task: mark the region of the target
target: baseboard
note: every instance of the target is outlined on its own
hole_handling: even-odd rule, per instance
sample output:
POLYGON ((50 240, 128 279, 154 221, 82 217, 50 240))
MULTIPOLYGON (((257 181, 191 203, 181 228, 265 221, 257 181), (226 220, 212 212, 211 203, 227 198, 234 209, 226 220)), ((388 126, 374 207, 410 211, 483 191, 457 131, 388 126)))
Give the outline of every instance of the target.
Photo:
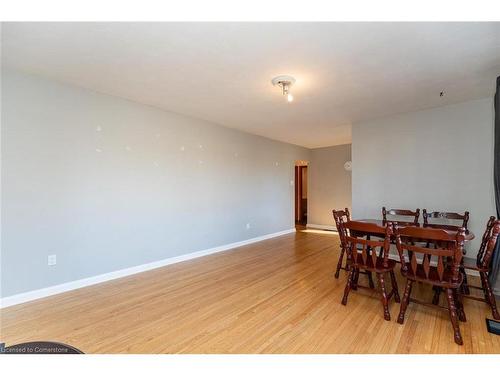
POLYGON ((191 253, 186 254, 132 267, 90 277, 48 287, 18 294, 6 297, 0 299, 0 309, 7 307, 54 295, 108 281, 124 277, 180 262, 189 260, 233 249, 239 247, 295 232, 294 228, 245 240, 191 253))
POLYGON ((336 227, 331 225, 324 225, 311 223, 307 223, 306 226, 307 228, 318 229, 326 230, 337 231, 336 227))

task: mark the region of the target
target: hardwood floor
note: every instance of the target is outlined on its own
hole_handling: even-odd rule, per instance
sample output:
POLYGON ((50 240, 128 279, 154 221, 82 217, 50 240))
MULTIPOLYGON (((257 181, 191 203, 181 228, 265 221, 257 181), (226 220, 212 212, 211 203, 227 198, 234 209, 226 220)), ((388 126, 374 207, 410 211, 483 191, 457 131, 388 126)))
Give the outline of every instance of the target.
MULTIPOLYGON (((335 233, 323 234, 306 231, 279 237, 251 245, 70 292, 3 309, 1 313, 0 340, 9 345, 25 341, 48 340, 68 343, 88 353, 500 353, 500 337, 487 333, 484 318, 492 316, 486 304, 466 299, 465 305, 468 321, 460 324, 465 345, 459 346, 453 342, 453 331, 446 311, 413 304, 409 305, 404 326, 396 323, 399 305, 391 301, 391 322, 384 321, 381 304, 376 292, 363 289, 351 292, 347 306, 340 305, 345 282, 345 272, 337 281, 333 276, 338 253, 339 238, 335 233)), ((422 285, 415 285, 416 297, 431 299, 430 287, 422 285)), ((404 285, 398 270, 398 282, 401 295, 404 285)), ((361 274, 359 283, 367 283, 361 274)))

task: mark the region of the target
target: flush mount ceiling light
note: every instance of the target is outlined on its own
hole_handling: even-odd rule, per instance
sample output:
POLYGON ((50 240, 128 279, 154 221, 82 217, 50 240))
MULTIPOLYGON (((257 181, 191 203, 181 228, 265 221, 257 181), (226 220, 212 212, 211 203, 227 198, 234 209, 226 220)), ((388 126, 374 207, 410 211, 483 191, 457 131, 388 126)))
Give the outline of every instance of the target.
POLYGON ((295 78, 291 76, 286 75, 282 75, 276 77, 272 79, 272 85, 281 87, 282 95, 287 97, 287 102, 292 102, 294 98, 290 91, 291 86, 296 82, 295 78))

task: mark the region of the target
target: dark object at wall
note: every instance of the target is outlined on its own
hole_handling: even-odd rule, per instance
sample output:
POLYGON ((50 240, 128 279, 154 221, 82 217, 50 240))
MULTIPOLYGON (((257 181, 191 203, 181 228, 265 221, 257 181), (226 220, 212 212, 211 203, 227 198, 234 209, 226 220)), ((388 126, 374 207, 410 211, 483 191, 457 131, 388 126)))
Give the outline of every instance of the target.
MULTIPOLYGON (((496 91, 494 99, 495 116, 494 131, 494 180, 495 198, 497 215, 497 219, 500 219, 500 75, 496 81, 496 91)), ((500 271, 500 240, 497 242, 494 257, 491 263, 491 268, 489 280, 491 285, 495 287, 500 271)))
POLYGON ((498 335, 500 335, 500 322, 494 320, 488 319, 486 319, 486 323, 488 332, 498 335))

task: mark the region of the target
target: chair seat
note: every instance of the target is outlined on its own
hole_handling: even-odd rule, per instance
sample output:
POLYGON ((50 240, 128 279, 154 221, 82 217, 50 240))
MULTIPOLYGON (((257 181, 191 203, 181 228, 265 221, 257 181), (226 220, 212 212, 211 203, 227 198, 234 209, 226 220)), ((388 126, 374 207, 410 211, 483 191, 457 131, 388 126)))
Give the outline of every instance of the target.
POLYGON ((452 276, 452 271, 448 268, 444 270, 443 279, 440 281, 439 276, 436 266, 430 266, 429 271, 429 275, 430 276, 426 277, 424 268, 422 264, 418 264, 416 269, 416 273, 414 274, 411 267, 411 263, 406 263, 407 271, 401 270, 403 275, 411 280, 420 281, 445 288, 457 288, 461 285, 463 281, 463 277, 461 273, 459 275, 457 281, 453 281, 452 276))
POLYGON ((462 267, 466 269, 469 269, 479 271, 488 272, 488 269, 486 268, 481 267, 477 265, 477 260, 472 258, 465 258, 464 256, 462 267))
POLYGON ((384 267, 383 260, 382 258, 377 258, 375 265, 374 266, 373 261, 371 257, 368 257, 365 264, 363 264, 362 254, 358 254, 357 266, 360 268, 375 272, 386 272, 390 271, 394 269, 397 263, 394 260, 390 259, 387 261, 387 265, 388 266, 384 267))

